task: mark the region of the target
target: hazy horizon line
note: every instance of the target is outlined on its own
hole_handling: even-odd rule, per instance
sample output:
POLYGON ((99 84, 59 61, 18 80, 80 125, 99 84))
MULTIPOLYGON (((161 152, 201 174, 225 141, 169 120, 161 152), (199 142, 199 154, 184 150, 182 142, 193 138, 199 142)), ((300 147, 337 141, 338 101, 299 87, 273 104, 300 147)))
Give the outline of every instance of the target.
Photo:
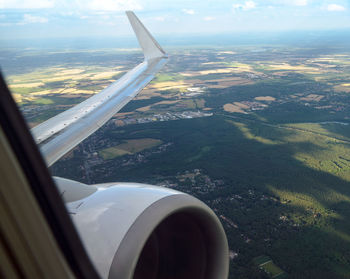
MULTIPOLYGON (((350 45, 350 29, 345 28, 343 29, 321 30, 297 30, 275 31, 259 31, 243 32, 235 31, 210 34, 196 33, 190 34, 186 33, 182 34, 178 33, 174 34, 157 34, 154 36, 161 45, 168 46, 176 46, 185 45, 183 46, 210 45, 215 46, 220 45, 224 46, 233 45, 254 45, 259 44, 284 45, 294 44, 298 45, 303 44, 324 44, 328 45, 333 43, 350 45)), ((139 48, 137 41, 134 34, 117 36, 92 35, 80 36, 65 36, 14 38, 0 38, 0 49, 13 48, 34 47, 51 48, 55 47, 92 48, 96 47, 101 48, 130 48, 139 48)))

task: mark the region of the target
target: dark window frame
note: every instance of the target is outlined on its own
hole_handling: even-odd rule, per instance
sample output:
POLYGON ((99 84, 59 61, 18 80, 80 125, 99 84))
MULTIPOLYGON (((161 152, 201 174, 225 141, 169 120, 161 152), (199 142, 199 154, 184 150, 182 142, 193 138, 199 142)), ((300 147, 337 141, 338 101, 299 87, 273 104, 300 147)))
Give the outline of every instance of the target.
POLYGON ((84 248, 81 240, 69 216, 44 160, 31 134, 26 122, 13 99, 4 79, 0 71, 0 124, 22 169, 25 176, 47 222, 57 243, 66 259, 67 262, 76 278, 97 279, 99 277, 84 248))

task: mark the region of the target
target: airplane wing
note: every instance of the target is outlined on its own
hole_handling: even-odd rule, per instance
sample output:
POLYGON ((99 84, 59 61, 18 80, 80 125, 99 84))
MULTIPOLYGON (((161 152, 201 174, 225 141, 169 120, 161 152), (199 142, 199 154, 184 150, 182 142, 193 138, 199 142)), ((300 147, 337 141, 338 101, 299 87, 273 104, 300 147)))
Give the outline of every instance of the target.
POLYGON ((151 81, 164 65, 167 61, 167 55, 132 11, 126 13, 134 31, 144 54, 144 61, 140 64, 131 70, 118 80, 100 92, 81 103, 31 129, 33 136, 40 148, 48 166, 50 166, 107 122, 111 117, 121 109, 130 101, 151 81))
MULTIPOLYGON (((132 183, 110 183, 90 185, 55 176, 55 183, 69 213, 86 251, 100 278, 123 278, 127 279, 150 278, 191 278, 224 279, 228 277, 229 265, 229 251, 225 232, 217 216, 206 204, 187 194, 171 189, 144 184, 132 183)), ((52 164, 100 127, 142 90, 152 79, 167 61, 167 55, 132 12, 126 12, 143 51, 145 58, 143 62, 101 92, 76 106, 54 117, 32 129, 32 133, 48 165, 52 164)), ((41 206, 51 223, 55 212, 50 204, 57 202, 53 198, 56 190, 45 177, 48 173, 46 169, 41 171, 43 162, 34 156, 37 151, 32 139, 25 136, 26 129, 17 124, 15 134, 10 137, 23 171, 22 180, 25 174, 31 183, 33 194, 45 205, 41 206)), ((6 116, 10 115, 19 123, 18 119, 0 98, 0 150, 2 142, 1 131, 10 128, 6 116)), ((77 254, 68 254, 67 261, 75 263, 86 263, 86 259, 79 256, 79 261, 75 260, 77 254)), ((55 236, 59 235, 62 244, 62 232, 69 232, 66 227, 62 229, 54 222, 55 236)), ((63 224, 61 216, 57 214, 56 219, 63 224)), ((11 180, 14 186, 23 185, 11 180)), ((0 92, 2 86, 0 74, 0 92)))

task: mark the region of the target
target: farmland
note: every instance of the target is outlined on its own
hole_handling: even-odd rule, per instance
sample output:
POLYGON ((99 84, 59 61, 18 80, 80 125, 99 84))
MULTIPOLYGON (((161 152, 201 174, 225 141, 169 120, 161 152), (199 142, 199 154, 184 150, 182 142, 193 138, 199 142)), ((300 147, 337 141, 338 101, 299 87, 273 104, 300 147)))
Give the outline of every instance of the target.
MULTIPOLYGON (((161 73, 131 102, 108 123, 51 168, 53 174, 88 183, 99 183, 115 181, 127 181, 149 183, 177 189, 194 195, 209 205, 220 217, 228 237, 230 249, 230 278, 281 278, 281 272, 289 278, 350 278, 350 256, 348 247, 350 239, 350 98, 349 92, 350 74, 350 50, 340 48, 304 48, 292 46, 235 46, 218 49, 213 47, 171 49, 169 62, 161 73), (270 259, 259 269, 254 259, 262 255, 270 259)), ((117 50, 91 50, 87 51, 45 54, 46 61, 40 60, 43 54, 16 53, 17 61, 27 61, 31 56, 31 67, 9 67, 5 73, 15 98, 29 123, 33 126, 98 92, 143 59, 139 52, 124 52, 117 50)))
POLYGON ((163 142, 160 140, 153 139, 147 138, 143 139, 140 139, 128 140, 125 142, 115 146, 104 149, 100 151, 100 156, 102 156, 104 160, 113 159, 127 154, 129 155, 134 154, 159 145, 163 142))

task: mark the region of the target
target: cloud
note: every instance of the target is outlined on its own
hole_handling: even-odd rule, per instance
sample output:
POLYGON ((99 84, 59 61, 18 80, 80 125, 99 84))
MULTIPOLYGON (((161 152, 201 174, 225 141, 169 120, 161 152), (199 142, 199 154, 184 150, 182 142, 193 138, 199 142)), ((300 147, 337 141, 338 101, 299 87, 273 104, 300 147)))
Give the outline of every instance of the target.
POLYGON ((34 23, 46 23, 48 22, 48 18, 40 16, 35 16, 28 14, 24 14, 23 16, 23 20, 17 23, 17 25, 22 25, 34 23))
POLYGON ((287 0, 289 1, 283 0, 268 0, 270 1, 266 1, 270 4, 270 8, 272 5, 273 7, 294 6, 298 6, 303 7, 301 6, 306 6, 312 2, 312 0, 287 0))
POLYGON ((69 17, 76 16, 76 14, 72 11, 63 11, 65 12, 60 12, 60 15, 64 17, 69 17))
POLYGON ((296 0, 292 1, 295 6, 306 6, 308 4, 308 0, 296 0))
POLYGON ((236 10, 241 10, 245 11, 250 10, 256 8, 256 3, 253 1, 248 1, 244 2, 244 4, 233 4, 233 9, 236 10))
POLYGON ((210 21, 215 20, 215 17, 208 16, 203 18, 205 21, 210 21))
POLYGON ((134 10, 132 11, 138 10, 142 10, 143 7, 139 4, 137 0, 127 0, 129 1, 121 0, 91 0, 87 5, 88 8, 92 10, 103 11, 119 11, 134 10))
POLYGON ((182 13, 183 12, 186 14, 190 15, 194 15, 195 13, 196 12, 192 9, 182 9, 182 13))
POLYGON ((330 11, 345 11, 346 9, 345 7, 337 4, 330 4, 327 6, 327 10, 330 11))
POLYGON ((30 0, 1 0, 0 3, 0 9, 37 9, 52 8, 55 4, 53 0, 34 0, 36 1, 30 0))
POLYGON ((163 22, 164 20, 165 22, 165 17, 159 16, 157 17, 155 17, 154 20, 163 22))

